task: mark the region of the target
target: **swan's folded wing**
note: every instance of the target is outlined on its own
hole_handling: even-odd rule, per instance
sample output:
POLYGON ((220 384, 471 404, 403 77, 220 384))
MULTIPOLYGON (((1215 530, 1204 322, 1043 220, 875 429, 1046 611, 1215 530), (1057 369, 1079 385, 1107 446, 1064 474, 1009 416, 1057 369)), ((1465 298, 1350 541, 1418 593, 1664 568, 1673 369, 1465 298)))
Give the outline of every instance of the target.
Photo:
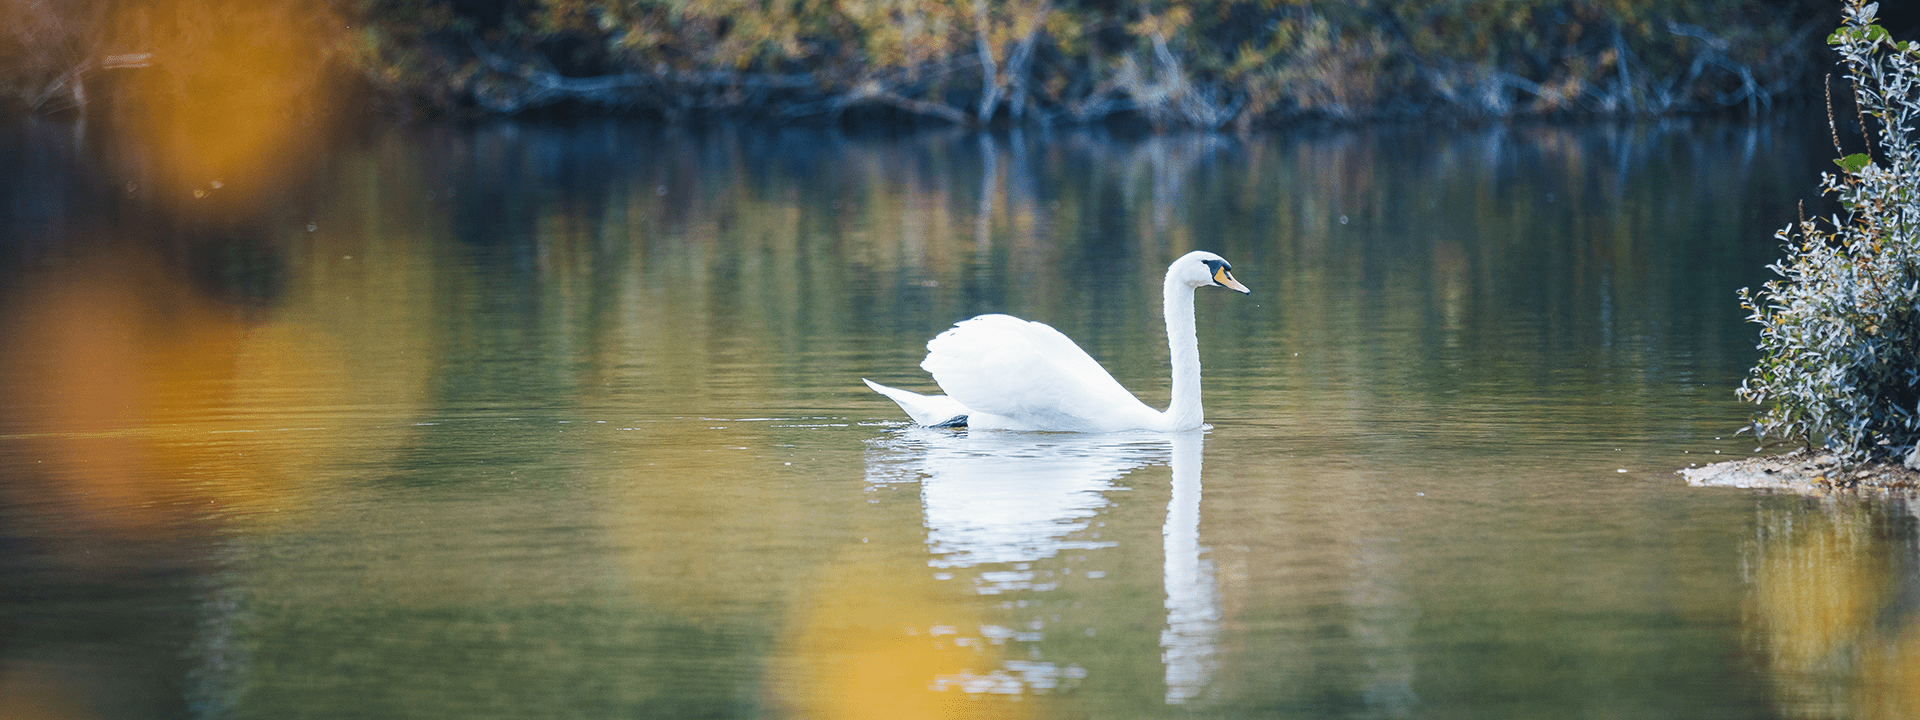
POLYGON ((922 365, 950 396, 972 410, 1011 417, 1056 418, 1064 423, 1073 417, 1091 426, 1102 425, 1118 414, 1148 410, 1095 360, 1069 338, 1048 325, 998 314, 981 316, 960 322, 927 343, 929 352, 922 365))

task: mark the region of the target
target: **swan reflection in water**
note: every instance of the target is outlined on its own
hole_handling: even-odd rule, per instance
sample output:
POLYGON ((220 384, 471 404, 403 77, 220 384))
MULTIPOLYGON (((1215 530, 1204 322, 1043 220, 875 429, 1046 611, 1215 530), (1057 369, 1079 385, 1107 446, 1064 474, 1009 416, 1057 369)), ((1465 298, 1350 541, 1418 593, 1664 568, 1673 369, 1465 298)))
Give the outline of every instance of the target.
MULTIPOLYGON (((866 465, 870 484, 920 483, 930 567, 936 578, 967 581, 982 595, 1053 590, 1072 568, 1059 574, 1035 572, 1031 564, 1068 551, 1115 547, 1119 544, 1093 527, 1103 510, 1114 504, 1108 493, 1125 488, 1115 482, 1134 470, 1163 463, 1171 466, 1172 490, 1163 528, 1164 626, 1159 635, 1159 651, 1164 670, 1166 703, 1181 704, 1199 695, 1213 672, 1220 599, 1213 568, 1199 539, 1203 430, 1179 433, 1048 434, 981 432, 960 433, 912 427, 876 441, 866 465)), ((1017 631, 983 626, 981 632, 997 642, 1012 639, 1033 642, 1029 660, 1007 660, 1002 671, 985 678, 940 678, 933 685, 989 692, 1045 692, 1085 671, 1076 664, 1040 662, 1045 629, 1036 622, 1017 631)), ((1079 568, 1080 575, 1098 579, 1103 573, 1079 568)))

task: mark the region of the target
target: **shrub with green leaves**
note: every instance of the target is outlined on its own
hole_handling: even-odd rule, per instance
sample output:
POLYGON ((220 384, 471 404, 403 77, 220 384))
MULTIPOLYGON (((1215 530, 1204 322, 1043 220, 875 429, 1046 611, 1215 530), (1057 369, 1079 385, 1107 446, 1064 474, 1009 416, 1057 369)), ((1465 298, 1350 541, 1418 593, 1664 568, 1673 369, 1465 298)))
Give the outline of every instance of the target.
POLYGON ((1894 41, 1875 21, 1877 5, 1851 0, 1844 12, 1844 24, 1827 39, 1840 58, 1849 87, 1859 112, 1840 122, 1857 122, 1866 139, 1866 151, 1847 155, 1834 131, 1839 173, 1822 173, 1821 190, 1837 199, 1844 212, 1824 218, 1803 219, 1775 234, 1787 244, 1788 257, 1768 267, 1780 275, 1757 292, 1739 291, 1750 321, 1760 325, 1763 356, 1738 391, 1741 398, 1770 407, 1756 418, 1753 428, 1761 438, 1824 446, 1848 462, 1903 455, 1920 443, 1920 237, 1920 154, 1915 145, 1915 119, 1920 116, 1920 44, 1894 41))

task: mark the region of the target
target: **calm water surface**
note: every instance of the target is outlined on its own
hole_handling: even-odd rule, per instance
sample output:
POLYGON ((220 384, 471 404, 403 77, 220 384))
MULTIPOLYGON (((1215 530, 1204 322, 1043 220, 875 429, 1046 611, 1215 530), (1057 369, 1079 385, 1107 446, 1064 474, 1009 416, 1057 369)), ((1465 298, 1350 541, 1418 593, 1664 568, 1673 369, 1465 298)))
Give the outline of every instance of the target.
POLYGON ((1081 134, 862 138, 799 130, 672 130, 622 123, 413 127, 342 140, 271 188, 171 182, 138 151, 58 122, 9 129, 0 353, 0 715, 33 718, 390 718, 1909 717, 1920 712, 1920 535, 1906 503, 1872 498, 1814 499, 1683 487, 1674 469, 1753 450, 1732 435, 1751 413, 1730 392, 1756 355, 1733 290, 1765 281, 1775 242, 1831 154, 1821 125, 1769 122, 1119 139, 1081 134), (1157 289, 1167 261, 1193 248, 1221 252, 1254 295, 1202 291, 1198 307, 1209 431, 1172 435, 957 434, 916 429, 858 378, 928 391, 923 342, 957 319, 999 311, 1048 322, 1076 339, 1150 404, 1164 404, 1169 387, 1157 289))

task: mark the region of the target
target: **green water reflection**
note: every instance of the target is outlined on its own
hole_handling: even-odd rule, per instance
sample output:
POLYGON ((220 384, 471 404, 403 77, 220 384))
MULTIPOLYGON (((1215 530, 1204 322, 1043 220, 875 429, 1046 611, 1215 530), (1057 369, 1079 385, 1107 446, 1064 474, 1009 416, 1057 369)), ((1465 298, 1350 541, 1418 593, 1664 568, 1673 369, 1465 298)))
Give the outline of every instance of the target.
POLYGON ((1672 469, 1751 449, 1731 436, 1749 413, 1730 393, 1754 355, 1732 291, 1757 282, 1825 155, 1816 125, 1702 123, 1114 140, 1085 134, 858 138, 801 130, 667 130, 639 125, 424 127, 379 132, 322 155, 294 195, 245 205, 244 233, 169 235, 144 220, 216 211, 132 190, 90 139, 41 121, 13 151, 63 180, 9 193, 0 415, 0 715, 11 717, 1539 717, 1897 717, 1913 712, 1915 529, 1903 501, 1822 501, 1682 488, 1672 469), (955 320, 991 310, 1047 321, 1077 340, 1152 405, 1169 392, 1157 290, 1167 260, 1200 247, 1226 255, 1255 296, 1198 298, 1210 432, 1164 436, 967 435, 911 429, 857 378, 927 390, 922 343, 955 320))

